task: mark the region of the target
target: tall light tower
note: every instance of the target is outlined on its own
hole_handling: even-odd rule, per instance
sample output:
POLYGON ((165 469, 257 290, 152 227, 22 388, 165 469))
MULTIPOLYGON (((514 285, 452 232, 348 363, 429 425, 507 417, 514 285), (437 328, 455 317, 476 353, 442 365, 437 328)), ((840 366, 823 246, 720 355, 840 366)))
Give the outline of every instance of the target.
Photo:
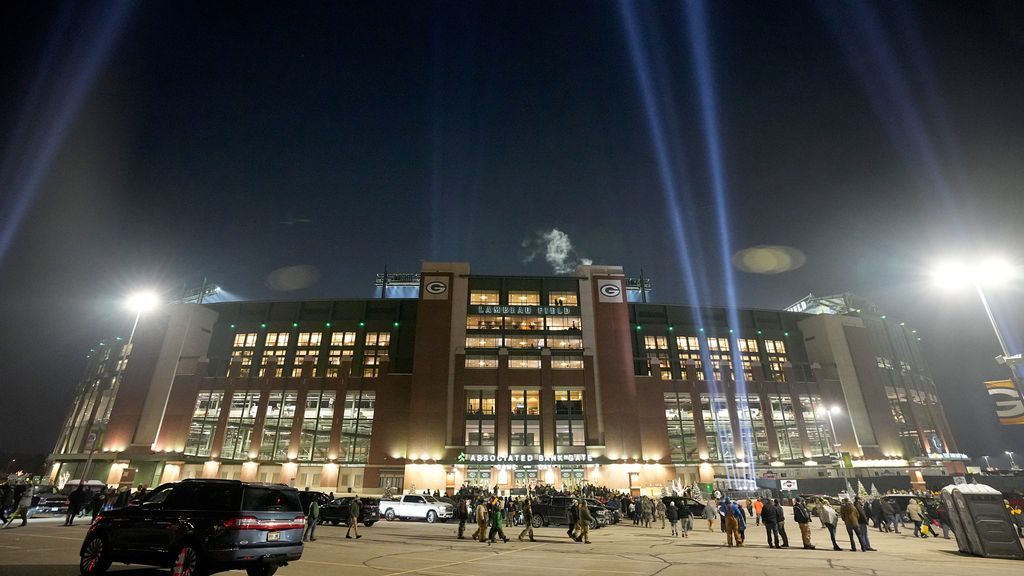
POLYGON ((978 264, 971 265, 952 261, 944 263, 936 267, 932 275, 936 285, 944 289, 953 290, 969 286, 973 286, 982 303, 1001 350, 1002 354, 995 358, 996 362, 1009 368, 1012 380, 1023 397, 1024 393, 1016 367, 1022 363, 1022 354, 1010 354, 1003 335, 995 319, 984 289, 1004 286, 1017 277, 1019 272, 1018 267, 1001 258, 995 257, 980 261, 978 264))

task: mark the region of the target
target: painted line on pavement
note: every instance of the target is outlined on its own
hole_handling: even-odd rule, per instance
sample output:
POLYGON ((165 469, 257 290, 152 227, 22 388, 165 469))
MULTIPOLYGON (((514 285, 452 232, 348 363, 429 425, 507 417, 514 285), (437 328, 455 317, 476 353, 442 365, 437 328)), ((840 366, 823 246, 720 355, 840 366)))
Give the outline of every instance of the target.
POLYGON ((54 539, 69 540, 77 542, 82 542, 84 538, 76 538, 57 536, 47 535, 43 535, 27 533, 23 533, 15 536, 19 538, 25 537, 44 538, 54 539))

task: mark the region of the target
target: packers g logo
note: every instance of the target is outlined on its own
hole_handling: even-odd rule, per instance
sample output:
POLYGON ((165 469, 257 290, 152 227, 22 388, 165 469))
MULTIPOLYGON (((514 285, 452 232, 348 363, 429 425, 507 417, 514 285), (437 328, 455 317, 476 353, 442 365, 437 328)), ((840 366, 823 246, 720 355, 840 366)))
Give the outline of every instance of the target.
POLYGON ((610 298, 616 298, 621 294, 621 290, 619 286, 615 284, 603 284, 599 289, 600 293, 604 296, 610 298))
POLYGON ((447 286, 444 282, 438 281, 434 281, 426 283, 425 288, 426 292, 433 295, 439 295, 444 294, 447 290, 447 286))

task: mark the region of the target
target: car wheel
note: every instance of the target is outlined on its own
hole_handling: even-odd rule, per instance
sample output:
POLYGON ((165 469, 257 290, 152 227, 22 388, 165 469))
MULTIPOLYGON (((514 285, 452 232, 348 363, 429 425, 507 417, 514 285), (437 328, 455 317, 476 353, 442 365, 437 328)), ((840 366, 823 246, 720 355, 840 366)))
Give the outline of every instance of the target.
POLYGON ((332 525, 337 526, 341 524, 340 520, 332 520, 331 523, 332 525))
POLYGON ((364 522, 364 526, 366 527, 370 527, 376 522, 371 521, 367 522, 364 522))
POLYGON ((431 510, 429 511, 428 511, 426 516, 426 520, 428 523, 432 523, 436 522, 437 518, 437 515, 435 511, 431 510))
POLYGON ((100 536, 91 536, 85 543, 81 552, 80 569, 82 576, 92 576, 102 574, 110 567, 111 563, 107 542, 100 536))
POLYGON ((540 528, 544 525, 544 521, 542 516, 538 515, 534 515, 531 522, 534 528, 540 528))
POLYGON ((202 576, 202 564, 200 558, 199 552, 193 544, 186 544, 181 547, 176 555, 171 571, 171 576, 202 576))
POLYGON ((276 565, 254 565, 246 568, 247 576, 273 576, 279 567, 276 565))
POLYGON ((385 513, 385 517, 388 521, 392 521, 395 520, 396 515, 393 509, 388 509, 385 513))

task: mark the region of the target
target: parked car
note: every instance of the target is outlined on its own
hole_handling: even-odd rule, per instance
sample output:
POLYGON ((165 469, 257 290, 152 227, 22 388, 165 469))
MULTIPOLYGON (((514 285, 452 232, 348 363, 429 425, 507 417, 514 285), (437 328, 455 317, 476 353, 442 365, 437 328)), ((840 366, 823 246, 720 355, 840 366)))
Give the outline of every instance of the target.
POLYGON ((667 508, 669 502, 674 501, 676 506, 681 512, 685 509, 689 509, 694 518, 701 518, 706 505, 698 501, 693 498, 681 496, 666 496, 661 498, 667 508))
POLYGON ((397 518, 402 519, 423 519, 432 524, 438 520, 443 522, 454 516, 454 508, 451 504, 440 502, 431 496, 425 495, 408 494, 391 499, 381 499, 378 506, 379 514, 384 516, 387 520, 391 521, 397 518))
POLYGON ((141 504, 101 513, 90 528, 80 549, 80 571, 83 576, 102 574, 115 562, 150 565, 172 569, 172 576, 194 575, 234 569, 245 569, 250 576, 270 576, 281 566, 300 558, 303 551, 302 538, 305 520, 298 492, 294 488, 277 484, 244 483, 236 480, 191 479, 162 485, 150 492, 141 504))
POLYGON ((302 507, 303 513, 308 513, 311 502, 315 499, 321 507, 328 505, 332 502, 332 498, 326 493, 315 491, 304 491, 306 490, 298 492, 298 493, 302 507))
MULTIPOLYGON (((537 528, 552 525, 569 525, 569 519, 568 510, 575 498, 567 496, 543 496, 533 503, 533 526, 537 528)), ((585 500, 593 518, 591 528, 595 529, 608 525, 610 515, 608 509, 597 501, 592 499, 585 500)))
POLYGON ((55 493, 42 493, 34 495, 32 501, 32 506, 28 511, 28 517, 39 514, 54 514, 63 515, 68 513, 69 507, 69 498, 63 494, 55 493))
MULTIPOLYGON (((320 511, 321 515, 321 523, 329 523, 336 525, 347 524, 349 517, 349 507, 353 497, 347 496, 336 499, 332 502, 322 506, 320 511)), ((380 499, 363 497, 361 499, 362 505, 358 520, 367 527, 370 527, 380 519, 379 508, 380 499)))

